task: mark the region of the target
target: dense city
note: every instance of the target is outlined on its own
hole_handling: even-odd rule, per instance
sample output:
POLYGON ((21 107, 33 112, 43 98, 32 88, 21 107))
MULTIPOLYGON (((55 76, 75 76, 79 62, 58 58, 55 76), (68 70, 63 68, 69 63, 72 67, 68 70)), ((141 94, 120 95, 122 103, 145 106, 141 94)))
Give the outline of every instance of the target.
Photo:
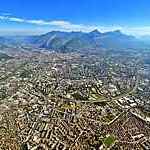
POLYGON ((59 53, 42 49, 35 48, 28 46, 1 46, 0 61, 0 150, 88 150, 101 150, 105 149, 116 150, 150 150, 150 59, 150 52, 146 50, 142 52, 135 50, 128 50, 119 53, 114 50, 108 51, 102 50, 98 53, 79 53, 75 52, 69 53, 59 53))

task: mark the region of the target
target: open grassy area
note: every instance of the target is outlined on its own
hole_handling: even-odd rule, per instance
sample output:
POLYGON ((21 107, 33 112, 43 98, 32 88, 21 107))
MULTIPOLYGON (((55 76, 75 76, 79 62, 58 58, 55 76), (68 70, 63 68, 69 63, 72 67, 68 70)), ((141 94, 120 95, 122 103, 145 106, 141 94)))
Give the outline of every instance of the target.
POLYGON ((115 137, 112 135, 110 135, 103 140, 105 141, 103 141, 106 146, 109 147, 113 144, 114 144, 115 140, 115 137))

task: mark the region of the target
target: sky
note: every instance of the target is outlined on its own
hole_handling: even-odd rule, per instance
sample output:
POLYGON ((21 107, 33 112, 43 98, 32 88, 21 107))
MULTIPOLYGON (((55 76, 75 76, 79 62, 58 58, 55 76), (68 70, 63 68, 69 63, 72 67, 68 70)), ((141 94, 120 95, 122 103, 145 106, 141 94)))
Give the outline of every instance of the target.
POLYGON ((124 33, 133 35, 137 36, 150 35, 150 0, 0 0, 0 35, 25 35, 42 34, 53 30, 68 31, 78 31, 89 32, 95 29, 97 29, 102 32, 104 32, 116 30, 120 30, 124 33))

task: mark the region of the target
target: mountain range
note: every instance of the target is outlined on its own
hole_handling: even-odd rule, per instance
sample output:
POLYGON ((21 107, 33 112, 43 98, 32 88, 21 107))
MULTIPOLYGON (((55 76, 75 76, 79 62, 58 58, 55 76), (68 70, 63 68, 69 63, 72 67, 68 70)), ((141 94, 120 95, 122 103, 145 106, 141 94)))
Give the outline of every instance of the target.
POLYGON ((4 53, 0 52, 0 61, 3 60, 11 59, 13 57, 11 57, 4 53))
POLYGON ((62 52, 82 51, 89 50, 104 48, 107 49, 119 49, 138 48, 149 48, 150 44, 133 36, 127 35, 118 30, 109 32, 106 32, 102 33, 97 30, 95 30, 87 33, 83 32, 67 32, 55 31, 49 32, 45 34, 37 36, 18 37, 4 38, 0 38, 0 42, 4 43, 4 40, 6 44, 6 38, 11 44, 14 39, 14 43, 20 43, 18 42, 29 44, 31 44, 38 47, 43 48, 50 50, 62 52))
POLYGON ((137 39, 136 37, 124 34, 121 31, 117 30, 115 31, 102 33, 97 30, 95 30, 93 31, 88 33, 80 32, 66 32, 54 31, 38 36, 29 37, 28 40, 29 43, 35 44, 42 48, 57 50, 63 52, 73 51, 80 50, 104 48, 109 49, 118 49, 137 48, 148 48, 150 45, 141 40, 137 39))

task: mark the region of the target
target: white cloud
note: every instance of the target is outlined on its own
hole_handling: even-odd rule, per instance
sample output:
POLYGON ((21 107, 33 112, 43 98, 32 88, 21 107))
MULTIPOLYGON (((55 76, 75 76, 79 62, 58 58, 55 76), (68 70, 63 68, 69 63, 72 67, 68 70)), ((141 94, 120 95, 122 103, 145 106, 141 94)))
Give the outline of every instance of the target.
POLYGON ((149 35, 150 35, 150 26, 142 26, 140 27, 125 27, 123 30, 124 32, 130 34, 138 36, 149 35))
POLYGON ((8 21, 13 22, 24 23, 31 24, 39 26, 45 26, 50 28, 51 29, 55 29, 67 31, 82 31, 87 32, 91 31, 95 29, 99 29, 101 32, 105 32, 109 31, 118 30, 118 29, 125 33, 134 35, 138 36, 145 35, 150 35, 150 26, 140 27, 130 27, 114 26, 116 25, 110 26, 101 26, 97 25, 97 26, 92 25, 76 24, 72 23, 68 21, 60 20, 55 20, 51 21, 43 20, 39 19, 41 20, 24 19, 22 18, 14 17, 10 14, 4 13, 6 14, 2 13, 4 14, 0 15, 0 20, 8 21))
POLYGON ((26 23, 29 23, 37 25, 49 25, 49 22, 47 22, 43 20, 25 20, 26 23))
POLYGON ((0 16, 0 18, 1 20, 5 20, 7 18, 4 16, 0 16))
POLYGON ((1 15, 0 18, 0 20, 3 20, 12 22, 25 23, 32 24, 40 26, 54 26, 58 28, 60 28, 60 30, 65 29, 63 30, 70 31, 87 31, 87 32, 92 30, 96 29, 96 28, 101 30, 102 31, 108 31, 112 29, 118 29, 118 27, 111 27, 113 26, 109 27, 95 26, 94 26, 79 24, 74 24, 70 22, 62 20, 55 20, 51 21, 41 20, 36 20, 24 19, 16 17, 9 16, 5 16, 1 15))
POLYGON ((6 12, 0 13, 4 16, 11 16, 13 14, 6 12))
POLYGON ((6 17, 6 21, 7 20, 15 22, 21 22, 19 23, 25 22, 25 20, 20 18, 12 17, 6 17))

